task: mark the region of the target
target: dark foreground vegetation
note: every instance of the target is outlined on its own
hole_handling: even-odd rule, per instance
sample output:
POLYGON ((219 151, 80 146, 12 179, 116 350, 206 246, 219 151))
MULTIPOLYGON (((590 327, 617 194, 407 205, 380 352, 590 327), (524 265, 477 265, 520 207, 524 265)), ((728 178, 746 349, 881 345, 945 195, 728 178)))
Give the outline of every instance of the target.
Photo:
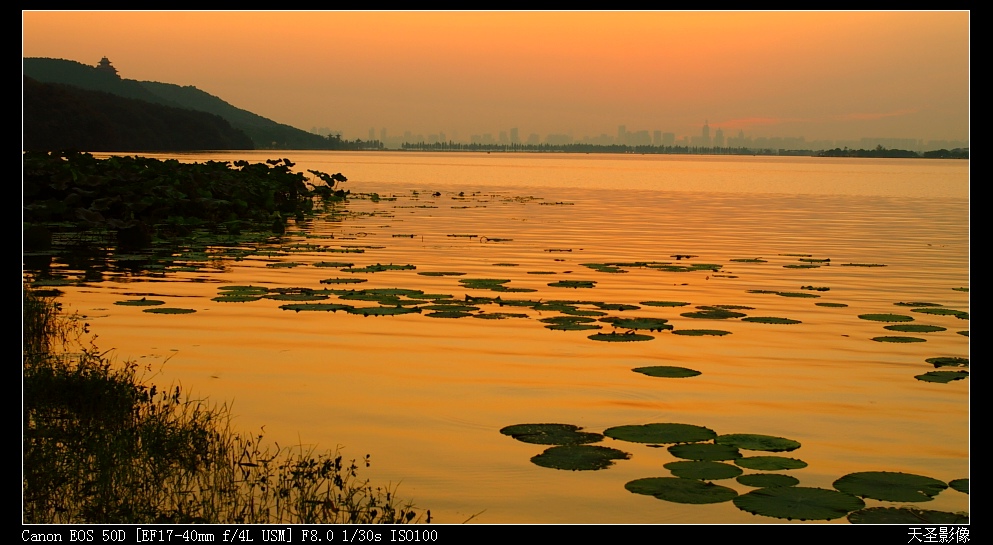
POLYGON ((424 522, 421 512, 396 497, 393 489, 373 486, 358 477, 361 465, 369 466, 369 455, 362 460, 348 460, 338 451, 318 452, 303 446, 286 449, 265 446, 264 436, 237 432, 231 426, 229 408, 190 398, 177 387, 159 388, 142 380, 142 370, 132 363, 116 365, 87 340, 88 325, 74 316, 65 316, 55 300, 35 296, 25 288, 23 304, 23 523, 391 523, 424 522))

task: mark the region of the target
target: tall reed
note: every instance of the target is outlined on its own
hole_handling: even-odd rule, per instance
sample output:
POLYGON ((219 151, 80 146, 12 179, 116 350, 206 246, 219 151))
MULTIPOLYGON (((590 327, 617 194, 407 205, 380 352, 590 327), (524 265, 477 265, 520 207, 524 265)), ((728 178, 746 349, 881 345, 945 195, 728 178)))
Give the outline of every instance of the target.
POLYGON ((135 363, 116 365, 96 348, 85 323, 76 316, 65 316, 55 300, 36 297, 25 287, 23 313, 23 521, 27 523, 391 523, 423 522, 424 513, 396 497, 394 487, 375 487, 359 477, 360 465, 369 466, 369 456, 359 462, 345 459, 339 449, 320 453, 303 445, 285 449, 267 443, 262 434, 245 434, 232 429, 228 405, 211 405, 184 394, 179 386, 161 390, 143 380, 135 363))

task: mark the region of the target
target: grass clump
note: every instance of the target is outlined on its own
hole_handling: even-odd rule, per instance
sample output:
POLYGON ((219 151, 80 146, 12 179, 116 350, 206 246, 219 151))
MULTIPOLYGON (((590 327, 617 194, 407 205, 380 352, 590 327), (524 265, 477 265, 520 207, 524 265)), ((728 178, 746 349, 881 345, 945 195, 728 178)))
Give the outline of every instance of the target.
POLYGON ((369 455, 360 461, 346 459, 339 450, 320 453, 303 445, 287 449, 268 445, 261 434, 243 434, 232 429, 228 405, 214 406, 183 393, 179 386, 162 390, 143 381, 143 372, 133 362, 117 366, 86 339, 89 327, 75 316, 65 316, 58 302, 37 297, 25 289, 23 309, 23 420, 22 523, 391 523, 422 522, 422 513, 411 504, 397 499, 392 488, 375 487, 359 477, 360 465, 369 466, 369 455))

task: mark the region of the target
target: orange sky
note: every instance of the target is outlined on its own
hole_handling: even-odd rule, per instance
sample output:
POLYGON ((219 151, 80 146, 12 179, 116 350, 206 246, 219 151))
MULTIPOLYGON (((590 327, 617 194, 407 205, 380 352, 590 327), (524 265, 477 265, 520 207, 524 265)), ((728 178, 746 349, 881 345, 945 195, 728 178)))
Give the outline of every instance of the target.
POLYGON ((124 78, 195 86, 236 106, 300 128, 329 127, 349 138, 368 138, 369 129, 386 127, 390 134, 444 132, 449 139, 518 128, 522 139, 529 134, 567 133, 575 137, 617 134, 618 127, 698 136, 704 121, 732 136, 803 136, 808 140, 870 137, 969 140, 969 11, 952 12, 40 12, 22 11, 23 57, 58 57, 93 65, 106 55, 124 78))

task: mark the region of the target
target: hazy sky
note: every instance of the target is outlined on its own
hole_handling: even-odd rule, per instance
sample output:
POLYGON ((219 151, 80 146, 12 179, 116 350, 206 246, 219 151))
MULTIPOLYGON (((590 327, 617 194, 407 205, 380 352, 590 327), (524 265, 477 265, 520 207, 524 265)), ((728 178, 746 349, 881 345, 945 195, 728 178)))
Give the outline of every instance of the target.
POLYGON ((704 121, 732 136, 742 129, 747 136, 803 136, 808 140, 870 137, 969 140, 970 12, 130 12, 40 12, 22 11, 23 56, 71 59, 93 66, 106 55, 124 78, 195 86, 236 106, 299 128, 330 127, 350 139, 368 137, 368 129, 386 127, 390 134, 443 132, 451 139, 518 128, 522 139, 531 133, 569 133, 575 138, 605 134, 616 136, 619 124, 631 131, 644 130, 699 136, 704 121))

